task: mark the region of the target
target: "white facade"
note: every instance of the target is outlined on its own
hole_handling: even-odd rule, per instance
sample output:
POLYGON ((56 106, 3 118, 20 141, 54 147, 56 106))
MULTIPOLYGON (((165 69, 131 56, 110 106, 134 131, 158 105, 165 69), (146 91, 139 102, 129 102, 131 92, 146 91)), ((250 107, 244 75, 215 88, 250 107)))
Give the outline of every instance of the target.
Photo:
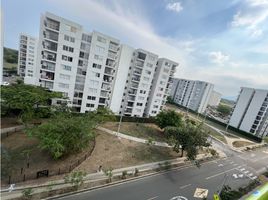
POLYGON ((36 83, 36 75, 37 53, 38 43, 37 39, 31 36, 25 34, 21 34, 19 40, 19 49, 18 62, 17 73, 19 76, 24 78, 24 83, 27 84, 31 84, 35 85, 36 83))
POLYGON ((213 84, 202 81, 198 81, 182 79, 174 79, 174 83, 171 90, 172 91, 171 96, 172 97, 173 97, 174 102, 178 104, 188 108, 199 113, 204 113, 206 109, 213 90, 214 86, 213 84))
POLYGON ((0 29, 1 27, 0 34, 0 84, 2 84, 3 78, 3 66, 4 68, 3 63, 3 51, 4 45, 3 47, 4 43, 4 32, 3 17, 3 12, 1 7, 0 20, 0 29))
POLYGON ((170 60, 163 58, 158 59, 158 60, 154 76, 152 83, 152 87, 150 93, 147 107, 145 111, 146 116, 155 116, 159 113, 162 108, 162 107, 166 102, 167 98, 170 94, 170 91, 172 86, 173 76, 178 65, 178 63, 176 63, 170 60))
MULTIPOLYGON (((170 84, 177 63, 171 61, 166 59, 158 59, 158 55, 152 53, 142 49, 135 49, 126 45, 121 45, 119 40, 95 31, 86 33, 80 25, 50 13, 46 13, 41 19, 36 70, 36 85, 40 85, 54 91, 58 91, 69 97, 69 106, 71 106, 78 112, 85 112, 94 110, 100 107, 109 107, 116 114, 121 114, 140 117, 145 116, 153 116, 157 114, 166 100, 167 95, 170 89, 170 84), (158 91, 161 85, 161 92, 158 91), (158 102, 156 107, 156 101, 158 102)), ((54 102, 62 101, 59 99, 54 102)))
POLYGON ((217 107, 219 105, 221 98, 222 94, 213 90, 210 98, 209 101, 208 105, 215 107, 217 107))
POLYGON ((268 107, 268 90, 255 89, 251 88, 242 87, 230 119, 228 124, 234 127, 257 136, 258 137, 263 137, 268 135, 267 123, 268 107))

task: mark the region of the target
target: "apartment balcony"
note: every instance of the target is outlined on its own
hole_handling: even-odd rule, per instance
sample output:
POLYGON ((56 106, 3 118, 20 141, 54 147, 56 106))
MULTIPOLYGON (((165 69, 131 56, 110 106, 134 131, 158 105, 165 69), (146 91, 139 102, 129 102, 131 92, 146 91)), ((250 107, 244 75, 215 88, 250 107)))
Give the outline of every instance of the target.
POLYGON ((118 52, 119 48, 118 45, 117 45, 110 43, 109 46, 109 50, 116 52, 118 52))
POLYGON ((126 108, 125 113, 130 113, 131 115, 132 111, 132 108, 126 108))
POLYGON ((51 81, 55 80, 54 79, 54 73, 40 70, 41 74, 41 79, 45 79, 51 81))
POLYGON ((42 52, 42 59, 44 59, 50 61, 56 62, 56 54, 47 52, 42 52))
POLYGON ((134 82, 139 82, 140 80, 141 79, 137 77, 133 77, 131 80, 134 82))
POLYGON ((52 82, 50 82, 42 80, 41 79, 40 84, 41 86, 50 90, 54 89, 53 88, 54 83, 52 82))
POLYGON ((57 43, 52 42, 48 41, 44 41, 46 42, 42 42, 42 44, 43 48, 47 50, 54 51, 56 52, 57 50, 57 43))
POLYGON ((131 86, 129 87, 136 89, 139 87, 139 84, 131 84, 131 86))
POLYGON ((104 74, 105 73, 106 75, 113 76, 114 74, 114 70, 110 68, 105 68, 104 74))
POLYGON ((115 61, 108 58, 106 61, 106 67, 114 68, 115 64, 115 61))
POLYGON ((112 78, 112 77, 105 75, 103 77, 103 81, 107 83, 111 83, 113 79, 112 78))
POLYGON ((136 75, 140 76, 142 74, 142 70, 136 69, 135 69, 133 73, 136 75))
POLYGON ((108 51, 108 56, 107 57, 113 60, 116 60, 117 56, 115 53, 109 52, 108 51))
POLYGON ((103 83, 101 89, 103 90, 110 91, 111 89, 111 88, 110 84, 103 83))
POLYGON ((48 17, 45 21, 44 19, 44 23, 45 27, 51 29, 55 31, 59 31, 60 25, 60 23, 56 21, 49 18, 48 17))
POLYGON ((41 68, 45 70, 53 71, 54 73, 55 69, 55 64, 54 63, 50 63, 45 61, 42 61, 42 63, 41 68))
POLYGON ((137 93, 137 89, 130 89, 128 92, 129 95, 136 95, 137 93))
POLYGON ((101 91, 100 96, 104 98, 108 98, 109 96, 109 92, 107 92, 101 91))
POLYGON ((99 104, 106 104, 106 98, 99 98, 99 104))
POLYGON ((135 96, 129 96, 127 99, 127 101, 133 101, 134 103, 135 99, 135 96))
POLYGON ((45 39, 56 41, 58 41, 58 33, 48 30, 44 31, 43 30, 43 35, 45 39))
POLYGON ((21 49, 27 49, 27 46, 22 44, 20 46, 21 49))

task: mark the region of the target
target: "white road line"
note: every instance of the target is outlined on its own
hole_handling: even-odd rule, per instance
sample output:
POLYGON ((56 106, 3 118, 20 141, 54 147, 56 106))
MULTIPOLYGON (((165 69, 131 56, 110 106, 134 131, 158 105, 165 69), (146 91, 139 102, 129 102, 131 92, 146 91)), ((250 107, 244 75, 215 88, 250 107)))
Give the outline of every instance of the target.
POLYGON ((251 178, 253 180, 257 178, 257 176, 255 176, 251 178))
POLYGON ((238 169, 242 167, 242 166, 241 165, 236 168, 238 169))
POLYGON ((235 163, 234 162, 233 166, 237 166, 239 164, 235 163))
POLYGON ((183 189, 189 186, 191 186, 191 184, 186 184, 188 185, 181 186, 180 189, 183 189))
POLYGON ((240 171, 245 171, 245 168, 241 168, 240 171))
POLYGON ((248 173, 248 176, 252 176, 253 174, 254 173, 250 173, 249 175, 248 173))
POLYGON ((234 168, 230 169, 226 171, 213 175, 206 178, 206 180, 208 180, 212 178, 216 177, 220 175, 225 174, 225 173, 236 169, 237 168, 234 168))
POLYGON ((249 171, 244 171, 245 174, 249 173, 249 171))
POLYGON ((153 197, 146 200, 152 200, 158 198, 158 196, 153 197))

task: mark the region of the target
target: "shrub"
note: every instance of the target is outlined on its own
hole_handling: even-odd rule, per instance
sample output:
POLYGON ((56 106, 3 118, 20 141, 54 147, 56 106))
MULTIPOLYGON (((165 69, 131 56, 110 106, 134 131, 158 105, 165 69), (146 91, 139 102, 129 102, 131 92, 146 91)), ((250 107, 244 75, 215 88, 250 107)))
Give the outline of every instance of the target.
POLYGON ((127 175, 128 174, 126 170, 125 169, 122 173, 122 174, 121 178, 124 179, 126 179, 127 175))
POLYGON ((105 175, 108 177, 107 182, 107 183, 111 183, 112 181, 113 174, 112 170, 113 172, 112 168, 109 169, 104 171, 105 175))
POLYGON ((139 175, 139 171, 137 167, 136 169, 135 167, 134 176, 138 176, 139 175))
POLYGON ((22 192, 22 197, 25 199, 31 199, 32 198, 32 194, 33 192, 32 188, 25 188, 27 189, 23 189, 22 192))
POLYGON ((84 181, 83 179, 86 175, 86 173, 81 171, 76 171, 64 177, 66 183, 70 183, 76 188, 74 189, 78 189, 78 187, 82 185, 84 181))

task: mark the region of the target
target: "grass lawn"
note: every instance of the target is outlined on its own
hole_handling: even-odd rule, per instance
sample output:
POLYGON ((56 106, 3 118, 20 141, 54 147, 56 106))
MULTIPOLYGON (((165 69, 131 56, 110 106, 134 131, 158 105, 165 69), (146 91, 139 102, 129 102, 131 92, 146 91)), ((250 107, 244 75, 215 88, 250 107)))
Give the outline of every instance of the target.
POLYGON ((99 166, 102 165, 103 169, 107 169, 111 168, 113 169, 127 167, 142 164, 159 161, 178 158, 181 154, 175 152, 170 148, 152 146, 124 139, 119 139, 115 136, 99 131, 97 131, 98 136, 96 138, 96 144, 95 148, 90 157, 79 166, 76 170, 81 170, 92 173, 92 172, 96 172, 99 166))
POLYGON ((208 133, 209 131, 209 134, 216 138, 225 143, 227 143, 227 142, 224 136, 219 133, 210 127, 205 124, 204 123, 203 127, 208 133))
MULTIPOLYGON (((158 126, 152 123, 140 123, 126 122, 122 122, 120 129, 120 132, 126 134, 126 135, 130 135, 136 137, 147 139, 151 138, 156 141, 162 141, 166 142, 167 140, 164 135, 164 134, 158 126)), ((118 127, 118 122, 108 122, 101 126, 114 131, 117 131, 118 127)))

